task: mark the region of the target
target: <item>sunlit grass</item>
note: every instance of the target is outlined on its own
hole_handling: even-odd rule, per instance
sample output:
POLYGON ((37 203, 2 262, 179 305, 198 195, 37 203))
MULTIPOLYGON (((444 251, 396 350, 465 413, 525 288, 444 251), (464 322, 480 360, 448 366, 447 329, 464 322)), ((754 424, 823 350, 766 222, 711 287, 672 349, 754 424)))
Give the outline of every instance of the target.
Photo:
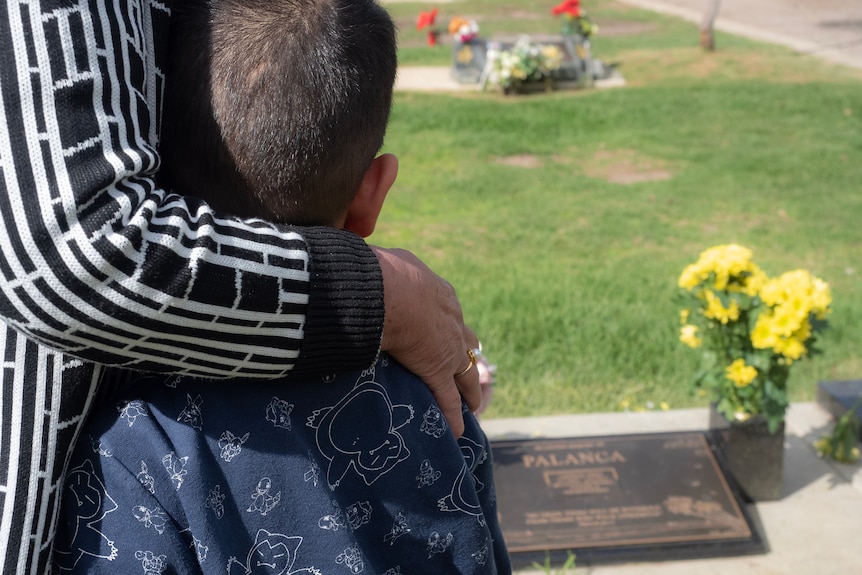
MULTIPOLYGON (((632 23, 629 35, 595 39, 596 50, 605 45, 611 60, 618 59, 630 86, 622 89, 567 92, 516 98, 485 94, 454 95, 398 94, 385 148, 399 155, 402 169, 372 242, 411 248, 457 287, 468 320, 482 339, 491 361, 498 365, 497 385, 490 417, 613 410, 627 399, 636 404, 665 401, 673 408, 704 404, 687 392, 697 357, 677 341, 676 277, 705 247, 735 241, 752 249, 757 263, 772 275, 803 266, 832 285, 835 310, 821 344, 826 353, 794 367, 790 383, 794 400, 812 399, 818 380, 859 378, 862 373, 862 199, 862 82, 858 73, 800 57, 784 50, 722 35, 716 55, 698 51, 694 26, 599 0, 590 11, 596 21, 632 23)), ((503 18, 517 3, 465 1, 440 6, 477 16, 489 11, 495 16, 484 25, 556 29, 543 7, 528 9, 542 18, 503 18)), ((428 5, 392 4, 405 18, 428 5)), ((436 52, 419 44, 408 50, 436 52)))

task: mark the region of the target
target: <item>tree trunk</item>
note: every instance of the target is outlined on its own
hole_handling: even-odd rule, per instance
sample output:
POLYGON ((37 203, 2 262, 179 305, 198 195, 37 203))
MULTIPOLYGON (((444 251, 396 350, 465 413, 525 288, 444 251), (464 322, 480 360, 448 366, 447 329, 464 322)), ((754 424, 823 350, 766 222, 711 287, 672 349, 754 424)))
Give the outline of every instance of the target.
POLYGON ((715 51, 714 30, 714 23, 719 11, 721 0, 704 0, 705 4, 704 16, 701 24, 700 37, 700 43, 702 48, 707 51, 715 51))

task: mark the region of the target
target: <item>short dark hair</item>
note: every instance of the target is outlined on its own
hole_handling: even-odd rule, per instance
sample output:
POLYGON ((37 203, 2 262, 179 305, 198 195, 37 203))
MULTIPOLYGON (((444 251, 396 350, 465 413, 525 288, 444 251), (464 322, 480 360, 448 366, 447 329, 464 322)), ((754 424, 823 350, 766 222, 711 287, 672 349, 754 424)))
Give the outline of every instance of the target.
POLYGON ((346 210, 368 166, 382 146, 389 115, 397 63, 395 26, 387 11, 372 0, 199 0, 177 3, 173 16, 160 149, 163 165, 159 176, 166 186, 201 197, 217 208, 237 214, 293 223, 327 225, 346 210))

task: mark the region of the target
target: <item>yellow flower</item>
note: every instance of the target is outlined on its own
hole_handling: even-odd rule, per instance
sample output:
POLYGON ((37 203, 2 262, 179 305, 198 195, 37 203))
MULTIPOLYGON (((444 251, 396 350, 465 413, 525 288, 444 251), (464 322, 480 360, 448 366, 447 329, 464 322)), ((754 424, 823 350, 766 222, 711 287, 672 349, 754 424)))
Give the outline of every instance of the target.
POLYGON ((752 253, 748 248, 734 244, 715 246, 706 250, 701 253, 697 262, 686 267, 678 281, 679 287, 691 290, 706 281, 712 273, 714 281, 710 287, 717 291, 740 292, 754 297, 767 280, 767 276, 758 266, 751 261, 752 253))
POLYGON ((680 310, 680 323, 682 324, 686 324, 690 315, 690 310, 688 309, 682 309, 684 310, 680 310))
POLYGON ((812 313, 822 318, 828 312, 831 301, 831 294, 828 284, 820 279, 813 276, 805 270, 794 270, 769 281, 761 288, 760 297, 767 306, 787 306, 793 309, 802 318, 812 313))
POLYGON ((723 324, 727 324, 729 320, 736 321, 739 317, 739 307, 736 301, 731 301, 730 308, 725 308, 722 304, 720 299, 710 290, 704 290, 703 294, 707 304, 706 308, 703 312, 706 317, 719 321, 723 324))
POLYGON ((761 313, 758 317, 757 321, 751 335, 752 345, 758 349, 767 349, 772 348, 777 344, 779 337, 774 329, 771 314, 761 313))
POLYGON ((679 338, 682 343, 692 348, 696 348, 700 346, 703 340, 697 336, 698 330, 697 326, 688 324, 690 325, 684 325, 680 330, 680 334, 679 338))
POLYGON ((772 313, 772 321, 773 331, 778 335, 782 337, 789 337, 800 328, 802 320, 807 319, 807 307, 803 313, 789 305, 776 306, 772 313))
POLYGON ((664 411, 668 411, 670 408, 669 404, 667 402, 663 401, 659 404, 661 410, 664 411))
POLYGON ((678 287, 691 290, 700 284, 708 275, 708 273, 703 273, 701 269, 693 264, 686 267, 683 271, 678 280, 678 287))
POLYGON ((792 363, 792 361, 801 358, 807 351, 803 342, 796 338, 792 337, 790 338, 782 339, 774 346, 774 350, 784 356, 788 363, 792 363))
POLYGON ((829 309, 832 299, 829 284, 816 277, 813 280, 813 287, 811 296, 812 302, 812 311, 819 319, 823 319, 826 314, 830 311, 829 309))
POLYGON ((753 264, 751 274, 745 279, 745 283, 741 290, 742 292, 751 297, 756 296, 760 291, 762 287, 768 280, 767 274, 755 265, 753 264))
POLYGON ((758 374, 756 368, 746 365, 744 360, 740 358, 733 361, 726 369, 726 377, 730 380, 738 387, 745 387, 755 380, 758 374))

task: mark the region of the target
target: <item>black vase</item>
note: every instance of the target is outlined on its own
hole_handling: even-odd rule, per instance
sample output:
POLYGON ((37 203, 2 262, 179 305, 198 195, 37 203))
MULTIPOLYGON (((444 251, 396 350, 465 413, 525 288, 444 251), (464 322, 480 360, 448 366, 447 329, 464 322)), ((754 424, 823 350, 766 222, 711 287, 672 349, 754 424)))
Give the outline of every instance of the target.
POLYGON ((724 461, 727 470, 741 491, 746 500, 750 502, 779 500, 782 496, 785 425, 783 421, 775 433, 770 433, 766 418, 762 416, 754 416, 745 421, 729 421, 723 414, 719 413, 713 405, 710 411, 710 426, 717 455, 724 461))

